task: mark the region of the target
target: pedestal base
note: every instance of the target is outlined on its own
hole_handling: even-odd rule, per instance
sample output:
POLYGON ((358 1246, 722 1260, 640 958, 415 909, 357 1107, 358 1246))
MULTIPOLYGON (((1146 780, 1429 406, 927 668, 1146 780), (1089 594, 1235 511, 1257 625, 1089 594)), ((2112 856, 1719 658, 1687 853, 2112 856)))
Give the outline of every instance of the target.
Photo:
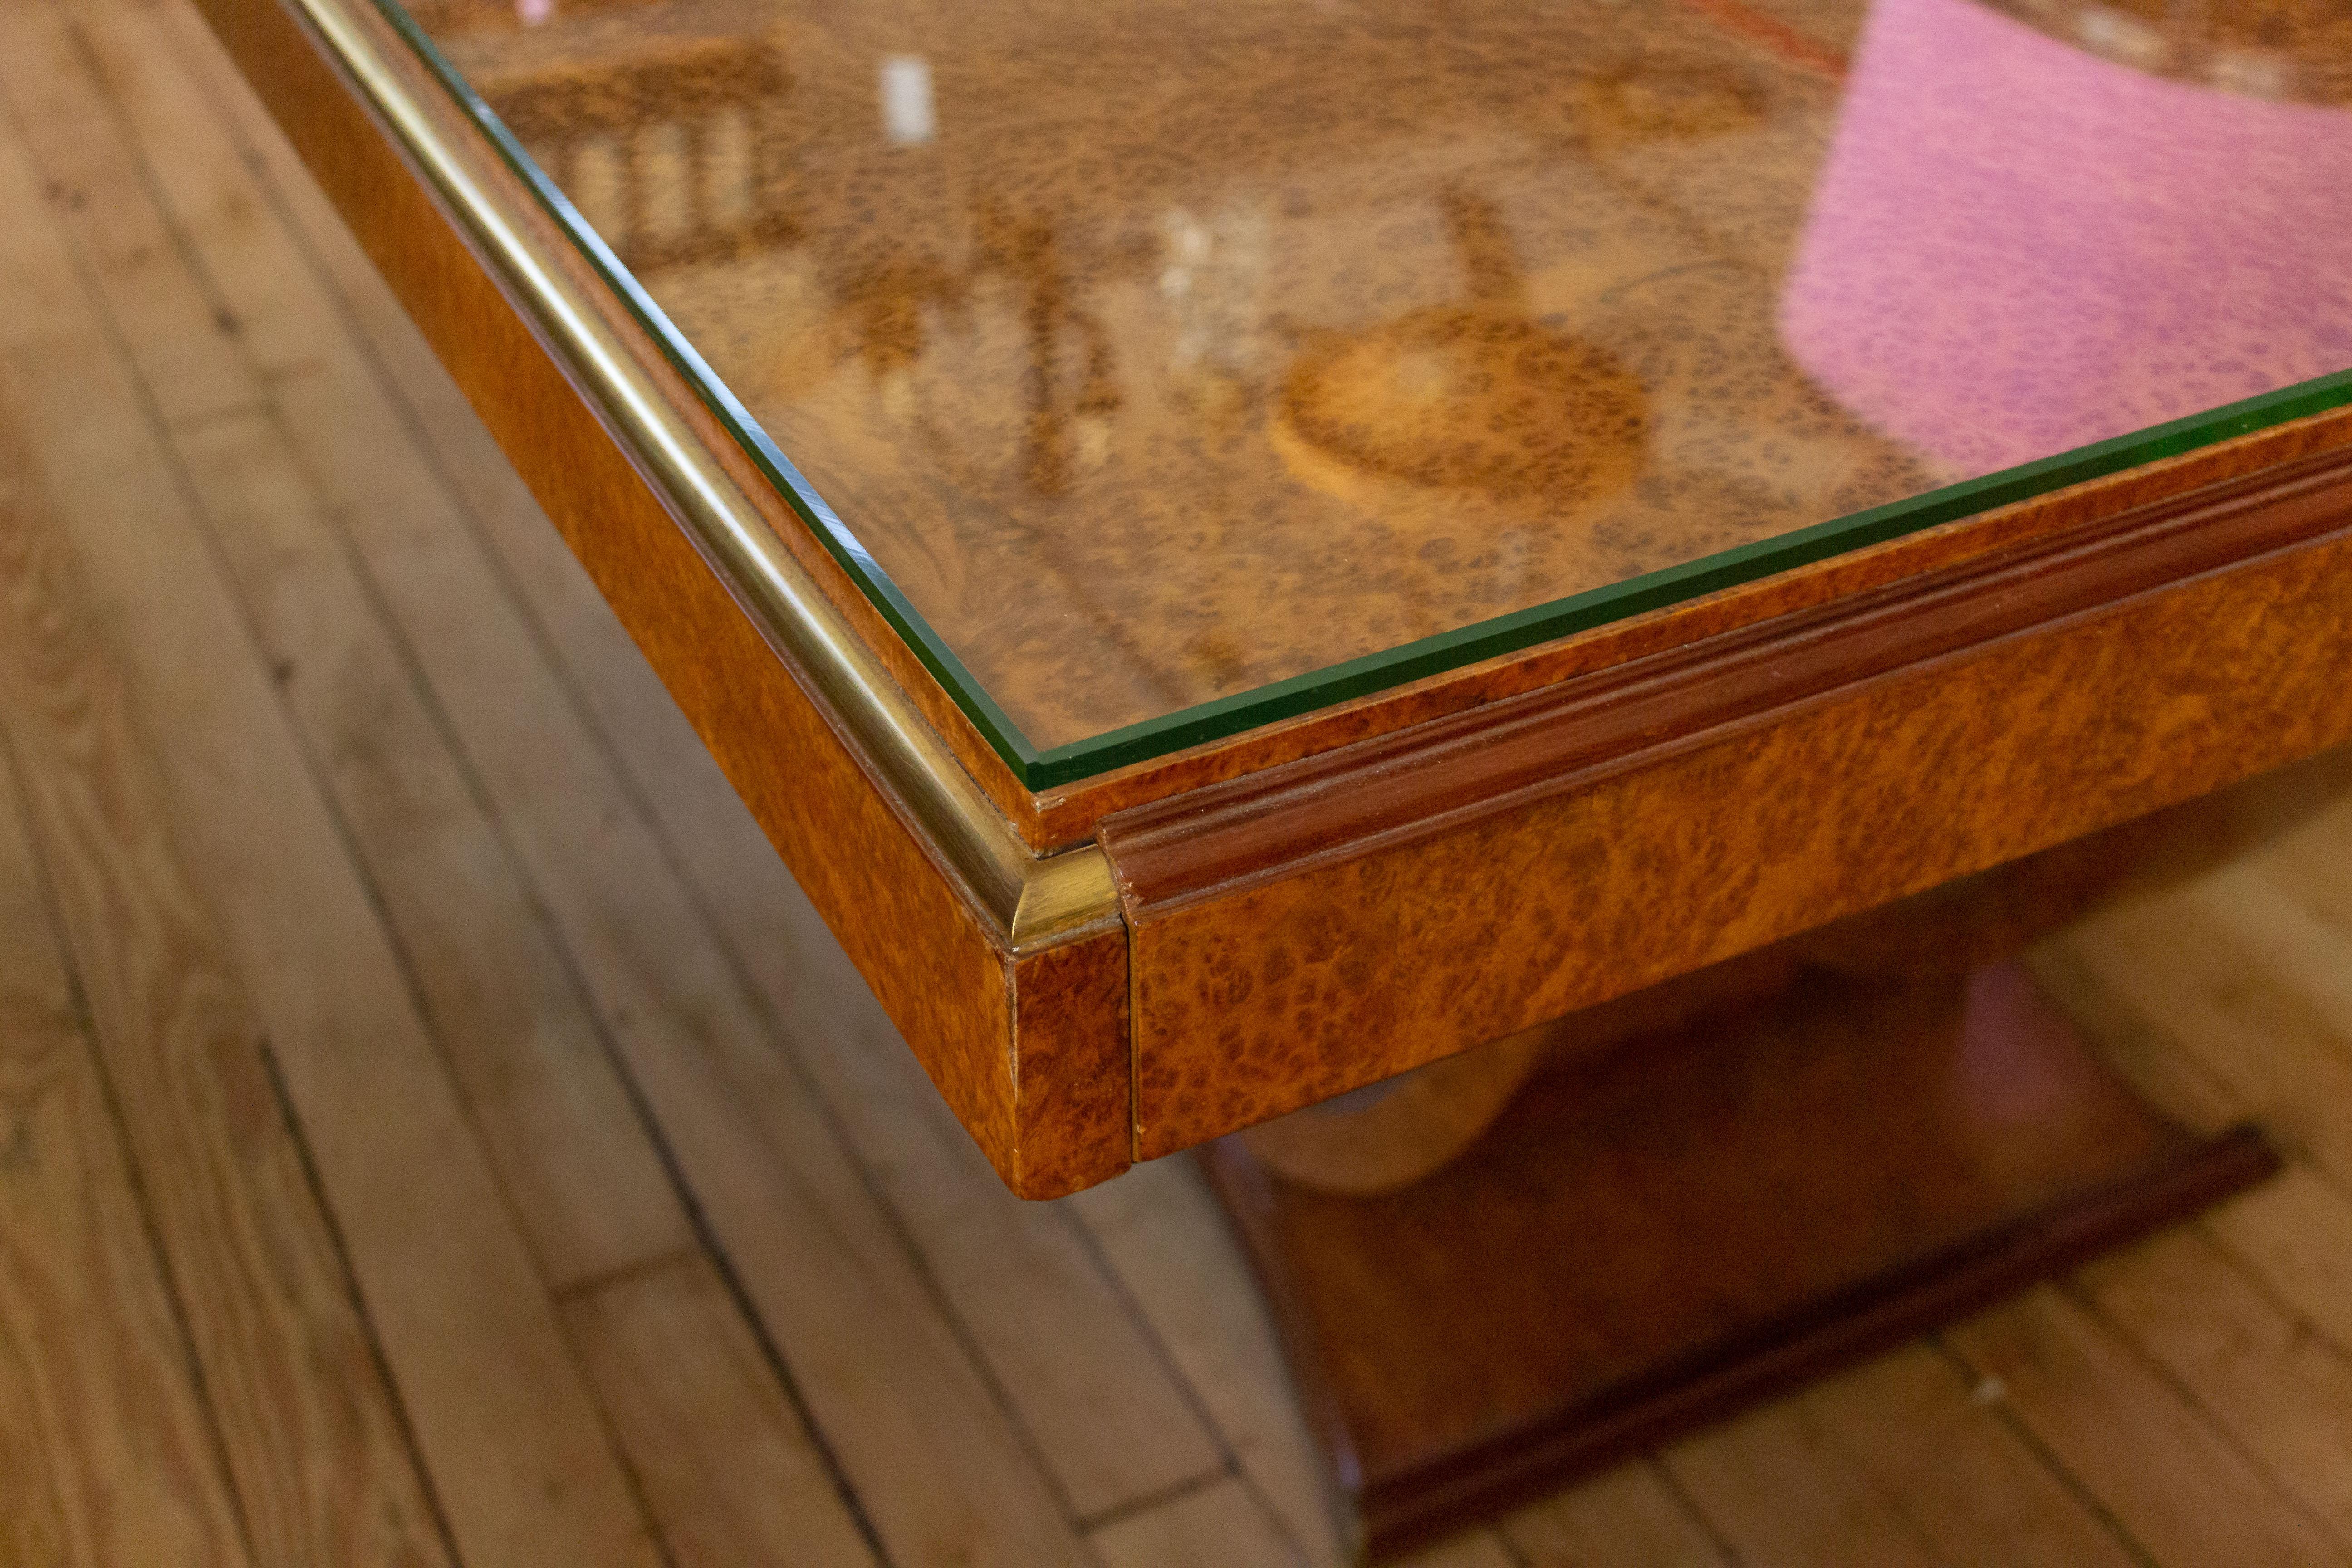
POLYGON ((1472 1152, 1413 1187, 1370 1198, 1318 1194, 1270 1175, 1231 1137, 1203 1152, 1209 1171, 1276 1307, 1292 1363, 1368 1554, 1377 1558, 1544 1491, 1952 1319, 2264 1178, 2278 1161, 2251 1130, 2200 1141, 2150 1111, 2095 1060, 2013 963, 1959 979, 1891 985, 1811 975, 1763 1010, 1561 1067, 1531 1083, 1472 1152))

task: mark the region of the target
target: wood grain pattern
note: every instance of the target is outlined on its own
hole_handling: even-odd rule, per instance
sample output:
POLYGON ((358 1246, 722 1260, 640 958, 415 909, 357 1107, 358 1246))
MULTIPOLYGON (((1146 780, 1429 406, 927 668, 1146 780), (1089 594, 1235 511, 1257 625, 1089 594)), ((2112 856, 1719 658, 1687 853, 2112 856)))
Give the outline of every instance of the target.
POLYGON ((672 709, 666 725, 609 732, 632 776, 614 778, 588 739, 559 720, 560 745, 472 734, 499 777, 537 779, 504 796, 534 874, 662 1124, 726 1127, 740 1163, 691 1140, 678 1148, 716 1235, 731 1253, 818 1416, 856 1438, 840 1449, 851 1475, 883 1477, 868 1504, 887 1535, 918 1528, 945 1536, 960 1511, 992 1521, 982 1533, 1023 1540, 1045 1500, 1007 1476, 959 1494, 960 1454, 1027 1446, 1079 1508, 1109 1509, 1194 1476, 1211 1461, 1204 1436, 1051 1207, 1019 1201, 995 1178, 736 799, 672 709), (814 1311, 803 1280, 863 1280, 878 1293, 856 1312, 814 1311), (923 1486, 901 1487, 908 1430, 940 1459, 923 1486), (1009 1415, 961 1369, 951 1342, 971 1347, 1012 1408, 1009 1415), (953 1294, 952 1318, 929 1300, 929 1279, 953 1294))
POLYGON ((2084 1270, 2081 1288, 2099 1314, 2129 1336, 2191 1394, 2241 1450, 2252 1456, 2347 1553, 2352 1553, 2352 1358, 2299 1321, 2253 1275, 2194 1230, 2154 1238, 2084 1270))
POLYGON ((1103 826, 1133 931, 1138 1150, 1152 1157, 1822 923, 2205 793, 2352 738, 2352 699, 2330 673, 2352 647, 2342 584, 2351 564, 2352 469, 2330 457, 1956 570, 1520 700, 1524 705, 1242 782, 1103 826))
POLYGON ((2051 1471, 2006 1420, 1994 1387, 1973 1378, 1933 1343, 1916 1343, 1818 1385, 1798 1397, 1796 1415, 1819 1437, 1818 1447, 1875 1495, 1891 1500, 1910 1526, 1941 1561, 1967 1560, 1987 1541, 1998 1541, 2002 1562, 2022 1568, 2128 1568, 2134 1557, 2088 1505, 2051 1471))
MULTIPOLYGON (((578 668, 597 672, 598 708, 622 777, 607 776, 584 736, 551 760, 543 745, 519 747, 514 773, 530 759, 563 786, 515 795, 515 821, 543 846, 530 858, 634 1053, 716 1056, 709 1093, 771 1057, 789 1070, 759 1072, 757 1101, 803 1100, 833 1126, 888 1216, 862 1206, 839 1212, 828 1224, 873 1223, 905 1235, 957 1306, 955 1329, 982 1359, 1046 1468, 1082 1514, 1111 1510, 1198 1476, 1214 1458, 1195 1418, 1052 1207, 1022 1203, 1005 1192, 955 1121, 744 809, 583 580, 560 590, 593 608, 561 644, 578 668)), ((811 1357, 819 1366, 871 1356, 920 1367, 935 1342, 885 1343, 873 1325, 845 1324, 849 1344, 811 1357)), ((790 1179, 805 1121, 762 1110, 767 1146, 790 1179)), ((764 1258, 775 1220, 747 1203, 727 1242, 764 1258)), ((858 1379, 810 1379, 809 1398, 873 1403, 858 1379)), ((941 1442, 1013 1442, 1000 1422, 941 1442)), ((777 1277, 779 1311, 800 1315, 789 1277, 777 1277)), ((486 732, 477 743, 502 752, 509 743, 486 732)))
MULTIPOLYGON (((782 868, 761 849, 757 828, 704 757, 680 748, 684 727, 673 711, 667 725, 631 724, 614 732, 688 883, 710 911, 708 947, 732 953, 772 1021, 770 1051, 803 1070, 815 1100, 852 1149, 897 1226, 919 1252, 924 1272, 951 1303, 956 1330, 1003 1395, 1028 1444, 1080 1520, 1108 1514, 1197 1479, 1218 1461, 1203 1423, 1118 1291, 1104 1279, 1058 1205, 1022 1203, 1002 1189, 915 1066, 898 1049, 885 1016, 782 868)), ((756 1215, 746 1217, 745 1245, 765 1249, 756 1215)))
POLYGON ((468 781, 457 767, 327 525, 328 510, 271 421, 241 415, 208 424, 177 441, 240 599, 252 615, 290 707, 385 903, 474 1120, 488 1130, 500 1176, 552 1288, 631 1267, 690 1245, 691 1231, 654 1148, 548 933, 540 926, 468 781))
POLYGON ((803 1368, 802 1396, 865 1504, 891 1561, 1009 1568, 1081 1563, 1085 1553, 1040 1473, 1004 1456, 1020 1452, 1022 1440, 926 1286, 922 1267, 835 1139, 824 1114, 770 1042, 750 1029, 720 1027, 688 1049, 642 1036, 626 1043, 635 1074, 677 1148, 714 1235, 725 1238, 743 1289, 787 1364, 803 1368))
POLYGON ((2352 1198, 2307 1168, 2290 1169, 2280 1180, 2215 1211, 2206 1227, 2234 1260, 2252 1270, 2287 1313, 2311 1326, 2340 1349, 2347 1345, 2347 1332, 2352 1323, 2352 1198))
MULTIPOLYGON (((355 313, 370 323, 398 393, 434 430, 471 432, 439 454, 479 521, 487 555, 466 549, 469 521, 394 474, 380 484, 415 520, 412 531, 369 528, 360 544, 423 655, 421 662, 599 1006, 618 1035, 646 1053, 698 1053, 710 1035, 748 1037, 793 1063, 888 1212, 835 1207, 809 1223, 839 1228, 876 1223, 909 1239, 954 1307, 952 1330, 979 1353, 1024 1436, 996 1421, 961 1428, 947 1419, 962 1404, 940 1402, 940 1445, 1010 1450, 1027 1443, 1082 1517, 1115 1511, 1196 1478, 1216 1461, 1199 1420, 1058 1214, 1007 1195, 901 1044, 668 698, 330 211, 311 208, 306 236, 355 313), (547 640, 525 638, 492 586, 512 581, 547 640), (557 689, 538 669, 550 650, 569 666, 572 692, 557 689), (725 977, 725 954, 758 994, 747 1007, 725 977)), ((856 1341, 838 1346, 808 1337, 794 1291, 778 1290, 774 1338, 792 1347, 807 1403, 837 1417, 844 1405, 874 1405, 873 1380, 935 1387, 930 1335, 911 1342, 880 1331, 920 1315, 877 1314, 856 1341)), ((299 390, 358 431, 406 424, 403 416, 336 392, 350 349, 328 336, 310 339, 299 390)), ((280 279, 273 300, 255 302, 251 331, 292 349, 305 341, 277 316, 305 313, 302 279, 280 279)), ((720 1244, 763 1257, 786 1216, 746 1205, 720 1244)), ((282 180, 303 179, 289 151, 264 120, 245 128, 282 180)), ((241 91, 210 37, 192 26, 177 58, 213 62, 226 89, 241 91)), ((990 1499, 956 1500, 938 1483, 919 1501, 937 1520, 990 1499)), ((789 1167, 809 1163, 793 1137, 777 1137, 789 1167)), ((876 1518, 899 1540, 905 1525, 877 1501, 876 1518)), ((831 1180, 787 1171, 785 1184, 822 1188, 831 1180)), ((985 1529, 1017 1536, 1022 1526, 1000 1520, 985 1529)))
POLYGON ((1311 1563, 1335 1562, 1344 1557, 1339 1506, 1287 1375, 1268 1308, 1230 1241, 1226 1222, 1192 1161, 1141 1164, 1116 1182, 1092 1189, 1069 1200, 1096 1248, 1207 1413, 1235 1466, 1286 1536, 1311 1563))
MULTIPOLYGON (((444 384, 443 403, 408 395, 407 409, 371 430, 387 489, 416 493, 399 470, 435 467, 481 510, 504 485, 514 514, 497 524, 482 521, 497 562, 477 570, 520 587, 542 629, 541 656, 606 738, 635 804, 672 848, 674 862, 653 874, 683 881, 711 921, 681 933, 646 964, 645 995, 670 995, 682 1016, 696 1016, 708 994, 681 959, 696 947, 731 951, 777 1022, 755 1026, 744 1064, 800 1062, 825 1114, 782 1123, 763 1146, 787 1173, 767 1194, 804 1198, 829 1169, 816 1144, 848 1145, 861 1176, 887 1201, 876 1220, 914 1262, 919 1291, 953 1324, 949 1354, 981 1369, 1011 1421, 959 1427, 941 1451, 874 1441, 877 1468, 858 1471, 859 1500, 921 1499, 947 1517, 954 1505, 941 1495, 943 1477, 1055 1470, 1041 1436, 1048 1426, 1085 1432, 1089 1406, 1131 1415, 1092 1427, 1100 1473, 1140 1477, 1162 1461, 1149 1428, 1171 1402, 1191 1405, 1246 1490, 1296 1546, 1298 1561, 1328 1568, 1340 1560, 1327 1534, 1314 1531, 1320 1506, 1312 1456, 1261 1310, 1188 1162, 1156 1163, 1081 1196, 1082 1231, 1063 1205, 1013 1203, 954 1122, 553 535, 478 428, 459 435, 471 421, 444 384), (996 1337, 1036 1324, 1036 1354, 1011 1359, 998 1353, 996 1337), (1051 1233, 1076 1234, 1080 1247, 1041 1245, 1051 1233), (965 1254, 1002 1260, 987 1271, 965 1267, 965 1254)), ((1799 1401, 1794 1426, 1774 1426, 1769 1449, 1753 1456, 1759 1484, 1706 1489, 1706 1506, 1674 1474, 1689 1447, 1675 1448, 1652 1482, 1619 1507, 1612 1485, 1559 1500, 1544 1508, 1590 1528, 1569 1541, 1516 1531, 1516 1553, 1489 1532, 1465 1538, 1428 1559, 1429 1568, 1560 1568, 1584 1563, 1678 1562, 1650 1506, 1658 1504, 1708 1542, 1804 1540, 1814 1561, 1870 1561, 1870 1518, 1898 1517, 1946 1561, 2001 1563, 2039 1540, 2035 1498, 2055 1486, 2103 1515, 2115 1500, 2069 1469, 2048 1460, 2014 1406, 1973 1374, 1954 1373, 1964 1419, 1941 1397, 1915 1401, 1910 1381, 1853 1384, 1865 1409, 1799 1401), (1962 1436, 1951 1475, 1913 1470, 1907 1454, 1953 1447, 1948 1420, 2020 1435, 2016 1448, 2032 1457, 2033 1470, 1977 1465, 1979 1443, 1962 1436), (1867 1476, 1874 1506, 1853 1516, 1829 1506, 1846 1496, 1856 1448, 1866 1444, 1886 1460, 1867 1476), (1955 1507, 1948 1486, 1965 1484, 1967 1507, 1955 1507), (1937 1509, 1951 1521, 1948 1535, 1935 1533, 1937 1509)), ((2260 860, 2225 900, 2167 896, 2154 921, 2170 923, 2178 939, 2158 940, 2155 923, 2136 927, 2131 950, 2106 953, 2070 1001, 2127 1061, 2200 1126, 2220 1126, 2255 1105, 2274 1105, 2295 1140, 2344 1148, 2326 1125, 2342 1113, 2315 1073, 2318 1055, 2345 1049, 2341 1025, 2328 1021, 2352 948, 2335 933, 2333 964, 2314 943, 2341 925, 2318 916, 2343 880, 2345 844, 2320 833, 2298 835, 2260 860), (2128 1006, 2106 1007, 2105 986, 2118 986, 2128 1006), (2253 889, 2273 912, 2255 919, 2253 889)), ((2203 1227, 2220 1258, 2197 1265, 2240 1270, 2269 1305, 2270 1317, 2243 1322, 2253 1345, 2290 1344, 2297 1333, 2352 1343, 2352 1212, 2328 1168, 2299 1164, 2287 1178, 2216 1212, 2203 1227)), ((925 1376, 896 1351, 884 1324, 917 1315, 872 1310, 868 1279, 837 1263, 778 1260, 772 1237, 782 1208, 758 1197, 718 1205, 742 1223, 709 1232, 713 1268, 748 1265, 761 1275, 758 1300, 811 1315, 833 1313, 826 1299, 851 1292, 836 1354, 813 1338, 782 1358, 806 1394, 822 1374, 881 1398, 925 1376)), ((239 314, 240 337, 286 395, 323 396, 335 377, 304 374, 339 354, 380 354, 392 380, 410 393, 392 328, 409 331, 378 288, 371 303, 354 288, 324 342, 298 328, 313 308, 286 281, 279 310, 239 314)), ((674 1447, 709 1457, 698 1495, 756 1498, 778 1453, 763 1440, 730 1443, 729 1413, 768 1408, 757 1377, 728 1388, 697 1382, 713 1396, 667 1400, 660 1388, 611 1382, 588 1355, 598 1420, 622 1435, 625 1456, 638 1463, 617 1412, 647 1399, 680 1421, 674 1447)), ((95 16, 107 9, 158 30, 173 46, 163 52, 206 83, 211 111, 235 108, 223 67, 201 26, 180 0, 75 0, 75 15, 111 83, 136 80, 111 55, 95 16)), ((235 156, 265 178, 255 221, 293 226, 307 248, 325 215, 314 190, 304 202, 299 168, 271 131, 253 118, 235 156)), ((630 883, 635 870, 549 889, 537 858, 517 862, 535 907, 569 911, 558 930, 624 921, 645 891, 630 883)), ((709 1131, 688 1097, 647 1106, 697 1201, 750 1164, 713 1159, 709 1131)), ((554 771, 571 740, 566 719, 540 710, 549 689, 520 687, 508 721, 554 771)), ((2084 1393, 2089 1440, 2126 1450, 2126 1468, 2152 1459, 2129 1413, 2095 1381, 2084 1393)), ((673 1333, 738 1343, 766 1332, 759 1306, 635 1319, 682 1323, 673 1333)), ((207 684, 236 689, 266 656, 251 642, 229 637, 189 656, 207 684)), ((1181 1489, 1164 1500, 1140 1496, 1117 1515, 1134 1551, 1149 1556, 1155 1525, 1199 1491, 1181 1489)), ((837 1447, 873 1436, 856 1397, 821 1410, 808 1401, 811 1430, 837 1447)), ((2227 1442, 2243 1445, 2229 1412, 2160 1377, 2159 1395, 2227 1442)), ((982 1556, 1018 1525, 984 1511, 966 1515, 961 1537, 936 1537, 946 1561, 960 1548, 982 1556)), ((2326 1384, 2278 1385, 2274 1430, 2321 1429, 2297 1413, 2326 1399, 2326 1384)), ((3 206, 12 239, 56 228, 61 206, 3 206)), ((2102 1308, 2127 1366, 2161 1365, 2115 1313, 2102 1308)), ((2202 1568, 2160 1552, 2109 1524, 2106 1538, 2158 1568, 2202 1568)), ((364 272, 348 243, 341 256, 319 245, 307 258, 341 281, 364 272)), ((181 257, 224 259, 216 226, 173 240, 181 257)), ((118 447, 110 483, 138 488, 142 463, 157 460, 118 447)), ((74 357, 40 361, 39 396, 68 385, 74 357)), ((51 321, 47 301, 12 293, 13 326, 51 321)), ((473 521, 433 511, 412 544, 473 521)), ((467 1281, 446 1277, 430 1284, 460 1307, 467 1281)), ((601 1506, 592 1494, 550 1503, 591 1515, 601 1506)), ((701 1079, 714 1101, 732 1092, 716 1073, 701 1079)), ((1048 1479, 1045 1507, 1066 1507, 1056 1479, 1048 1479)), ((2200 1282, 2182 1300, 2210 1300, 2220 1287, 2200 1282)), ((862 1210, 835 1205, 826 1212, 848 1226, 862 1210)), ((743 1028, 740 1013, 719 1014, 716 1028, 743 1028)), ((338 403, 337 419, 361 420, 356 403, 338 403)), ((485 1142, 510 1135, 488 1121, 478 1124, 485 1142)), ((422 874, 385 859, 383 876, 422 874)), ((138 1483, 132 1472, 110 1472, 110 1486, 138 1483)), ((649 1348, 625 1358, 635 1363, 667 1354, 649 1348)), ((497 1404, 492 1387, 458 1396, 497 1404)), ((778 1093, 779 1078, 742 1079, 778 1093)), ((174 731, 174 744, 196 743, 189 731, 174 731)))
MULTIPOLYGON (((204 1568, 241 1568, 251 1562, 211 1420, 193 1377, 189 1348, 176 1316, 43 899, 5 740, 0 740, 0 1560, 14 1564, 93 1568, 131 1562, 167 1562, 204 1568)), ((28 482, 0 442, 0 531, 25 504, 16 489, 28 482)), ((0 663, 0 700, 18 693, 0 663)))
POLYGON ((566 1300, 563 1312, 638 1476, 672 1561, 681 1568, 736 1568, 742 1564, 792 1562, 812 1568, 871 1568, 878 1561, 844 1502, 831 1474, 709 1261, 698 1253, 603 1284, 566 1300))
MULTIPOLYGON (((194 1017, 144 1048, 139 1068, 114 1071, 133 1138, 175 1173, 152 1187, 188 1205, 158 1224, 194 1249, 180 1277, 201 1353, 237 1392, 223 1420, 234 1465, 249 1464, 288 1534, 285 1561, 433 1555, 438 1548, 422 1504, 404 1505, 398 1429, 344 1283, 348 1258, 420 1448, 449 1464, 438 1494, 457 1539, 516 1561, 645 1562, 650 1544, 521 1243, 416 1016, 397 963, 257 664, 205 671, 198 652, 241 645, 244 633, 187 513, 184 495, 54 232, 0 228, 0 260, 12 298, 42 301, 38 314, 0 321, 10 374, 44 391, 16 409, 50 479, 56 550, 104 591, 100 605, 47 623, 61 647, 113 646, 123 689, 153 740, 133 745, 127 717, 84 801, 127 790, 137 854, 104 836, 60 837, 77 849, 58 896, 93 995, 119 997, 128 1037, 153 1039, 152 1017, 194 1017), (159 974, 150 945, 124 943, 117 907, 177 921, 169 941, 220 940, 224 960, 185 997, 152 997, 159 974), (311 1205, 247 1194, 307 1192, 307 1170, 276 1110, 273 1062, 293 1105, 312 1107, 305 1146, 339 1205, 341 1258, 311 1205), (251 1007, 221 1012, 221 971, 236 973, 251 1007), (217 1232, 247 1238, 226 1251, 195 1241, 217 1232), (316 1436, 280 1438, 283 1426, 316 1422, 316 1436), (425 1283, 445 1274, 463 1286, 455 1295, 425 1283)), ((0 204, 40 210, 11 140, 0 204)), ((110 821, 77 814, 80 834, 110 821)), ((99 1006, 101 1044, 115 1028, 99 1006)))
POLYGON ((1958 1328, 1949 1341, 1977 1373, 1999 1379, 2006 1399, 2036 1438, 2105 1502, 2125 1530, 2159 1562, 2299 1564, 2341 1560, 2345 1550, 2197 1413, 2178 1402, 2134 1351, 2061 1289, 2046 1286, 1958 1328))
MULTIPOLYGON (((0 621, 0 703, 87 989, 94 1029, 173 1272, 257 1563, 429 1564, 444 1561, 442 1538, 362 1323, 349 1300, 335 1242, 310 1193, 300 1153, 281 1117, 254 1019, 231 979, 234 970, 163 826, 162 787, 136 730, 125 674, 109 658, 20 419, 21 342, 1 341, 0 415, 0 470, 10 481, 0 512, 0 582, 9 608, 0 621)), ((23 199, 14 144, 0 132, 0 205, 23 199)), ((0 245, 0 277, 32 281, 19 258, 0 245)), ((61 302, 56 288, 15 295, 61 302)))
POLYGON ((1664 1461, 1671 1474, 1709 1517, 1720 1521, 1742 1561, 1795 1563, 1833 1563, 1919 1568, 1937 1562, 1920 1531, 1867 1482, 1798 1408, 1780 1406, 1761 1410, 1675 1449, 1664 1461))
POLYGON ((2336 410, 2093 481, 1549 643, 1073 784, 1019 797, 965 756, 1002 806, 1040 847, 1075 841, 1095 832, 1101 819, 1278 765, 1319 754, 1885 587, 1899 581, 1994 555, 2030 542, 2352 445, 2352 410, 2336 410))
MULTIPOLYGON (((230 142, 149 20, 121 5, 49 6, 85 43, 92 70, 58 73, 59 128, 100 124, 119 111, 141 160, 114 159, 90 199, 142 220, 146 246, 162 254, 188 253, 194 277, 166 296, 196 320, 233 319, 238 331, 211 334, 202 374, 252 405, 174 432, 205 530, 267 649, 286 700, 377 886, 459 1084, 548 1279, 557 1286, 672 1252, 689 1243, 684 1215, 556 951, 400 645, 374 613, 378 584, 354 563, 337 526, 356 504, 399 508, 423 527, 434 514, 415 491, 421 464, 386 465, 384 447, 400 437, 392 411, 347 396, 342 358, 320 352, 334 326, 230 142), (366 437, 362 471, 353 475, 344 442, 315 442, 318 421, 366 437), (288 408, 310 416, 289 429, 288 408)), ((132 358, 151 380, 161 371, 131 339, 132 358)), ((98 281, 111 304, 121 297, 103 268, 98 281)))
MULTIPOLYGON (((309 39, 274 0, 224 0, 205 12, 246 70, 537 493, 869 981, 951 1105, 1016 1192, 1047 1197, 1114 1173, 1128 1161, 1125 1122, 1087 1127, 1075 1146, 1062 1125, 1033 1129, 1022 1121, 1013 991, 1019 974, 995 934, 793 672, 768 646, 550 360, 309 39)), ((1125 1037, 1115 1018, 1071 1021, 1109 1041, 1125 1037)), ((515 190, 510 205, 529 221, 529 197, 515 190)), ((1064 994, 1098 1000, 1098 986, 1064 994)))

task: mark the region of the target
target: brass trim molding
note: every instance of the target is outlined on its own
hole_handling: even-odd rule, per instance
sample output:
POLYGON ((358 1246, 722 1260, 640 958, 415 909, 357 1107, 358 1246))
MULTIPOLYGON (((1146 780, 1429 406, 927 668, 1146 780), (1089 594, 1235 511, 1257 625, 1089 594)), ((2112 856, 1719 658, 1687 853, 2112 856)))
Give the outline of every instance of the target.
POLYGON ((457 144, 415 97, 411 84, 343 0, 291 0, 383 121, 551 350, 771 645, 808 674, 837 719, 912 812, 936 848, 1014 953, 1046 948, 1122 918, 1108 860, 1095 844, 1041 858, 1034 854, 667 402, 623 342, 535 240, 502 210, 477 170, 478 151, 457 144))

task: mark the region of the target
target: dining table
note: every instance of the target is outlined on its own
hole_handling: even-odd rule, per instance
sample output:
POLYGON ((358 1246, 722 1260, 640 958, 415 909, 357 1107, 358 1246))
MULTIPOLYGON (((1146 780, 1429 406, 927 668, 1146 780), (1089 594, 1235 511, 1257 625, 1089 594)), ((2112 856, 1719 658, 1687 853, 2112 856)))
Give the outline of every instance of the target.
POLYGON ((1050 1200, 1188 1150, 1202 1163, 1273 1310, 1352 1550, 1385 1557, 1937 1326, 2267 1177, 2278 1162, 2258 1129, 2194 1134, 2141 1099, 2042 990, 2020 955, 2094 908, 2196 874, 2352 792, 2352 12, 2322 0, 198 0, 202 11, 670 691, 1003 1185, 1050 1200))

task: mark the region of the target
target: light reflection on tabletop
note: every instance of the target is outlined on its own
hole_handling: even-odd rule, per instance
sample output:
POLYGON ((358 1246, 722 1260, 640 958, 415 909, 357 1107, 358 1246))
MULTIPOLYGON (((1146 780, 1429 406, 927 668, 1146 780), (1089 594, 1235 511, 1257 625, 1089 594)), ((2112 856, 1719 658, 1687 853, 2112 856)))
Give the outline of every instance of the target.
POLYGON ((1967 0, 436 0, 412 12, 1034 745, 1046 748, 2352 365, 2352 9, 2323 0, 2221 7, 1967 0))

